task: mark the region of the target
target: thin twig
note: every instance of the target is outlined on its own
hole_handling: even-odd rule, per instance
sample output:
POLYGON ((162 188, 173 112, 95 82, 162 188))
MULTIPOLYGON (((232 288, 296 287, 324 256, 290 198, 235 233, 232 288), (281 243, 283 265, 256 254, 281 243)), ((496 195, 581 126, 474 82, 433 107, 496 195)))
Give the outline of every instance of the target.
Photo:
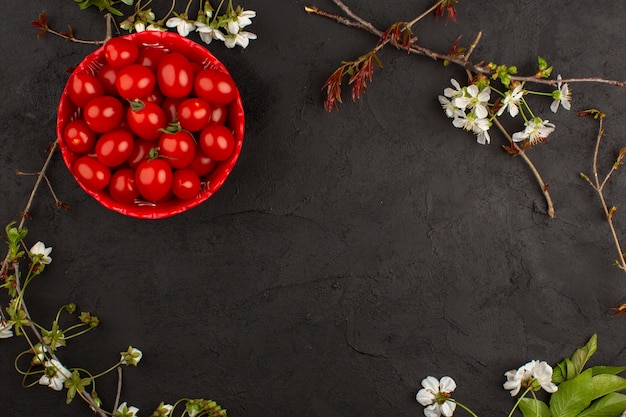
POLYGON ((474 51, 480 40, 482 36, 482 31, 479 31, 477 35, 472 43, 469 48, 466 54, 465 53, 463 59, 467 62, 468 62, 470 57, 474 51))
POLYGON ((340 0, 333 0, 334 3, 344 11, 344 13, 356 21, 360 23, 363 27, 368 28, 371 32, 380 37, 383 32, 379 30, 375 27, 369 22, 357 15, 347 6, 340 0))
POLYGON ((409 22, 407 24, 408 27, 411 27, 420 20, 430 14, 438 8, 446 0, 438 0, 435 4, 418 16, 409 22))
MULTIPOLYGON (((350 17, 345 17, 330 13, 313 6, 306 6, 305 9, 308 13, 312 13, 329 19, 346 26, 360 29, 378 37, 382 35, 383 32, 376 28, 371 23, 355 14, 353 11, 340 0, 332 0, 350 17)), ((426 56, 436 60, 444 60, 459 66, 474 73, 489 76, 493 75, 493 70, 482 65, 471 62, 462 56, 452 55, 435 51, 417 44, 413 37, 410 47, 410 52, 426 56)), ((600 83, 623 87, 626 85, 626 81, 620 81, 594 77, 588 77, 586 78, 570 78, 558 80, 563 83, 567 82, 570 83, 587 82, 600 83)), ((510 79, 516 81, 556 86, 557 80, 540 78, 534 75, 530 76, 511 75, 510 79)))
POLYGON ((609 208, 604 195, 604 187, 610 176, 616 169, 615 163, 602 182, 600 182, 597 164, 601 140, 604 135, 604 116, 599 116, 599 126, 593 159, 593 171, 595 183, 592 182, 586 175, 582 174, 581 175, 596 191, 600 199, 607 221, 609 225, 614 242, 619 255, 618 267, 626 272, 626 260, 612 219, 614 212, 613 208, 609 208))
POLYGON ((119 403, 121 395, 122 383, 122 369, 121 367, 117 367, 118 380, 117 387, 116 396, 114 404, 113 410, 117 410, 119 403))
MULTIPOLYGON (((34 185, 24 209, 19 223, 17 227, 19 229, 23 228, 34 199, 34 197, 39 187, 55 151, 58 145, 58 141, 55 141, 49 149, 49 153, 41 169, 38 174, 37 178, 34 185)), ((10 258, 10 252, 7 251, 7 254, 0 268, 0 276, 3 276, 4 272, 8 269, 8 265, 10 258)))
POLYGON ((524 150, 519 147, 517 143, 514 142, 511 136, 508 132, 502 125, 498 119, 494 118, 493 120, 498 128, 509 141, 514 148, 518 155, 522 157, 522 158, 533 174, 538 183, 546 201, 547 207, 547 212, 550 218, 555 218, 555 212, 553 202, 549 193, 547 186, 539 172, 524 150))

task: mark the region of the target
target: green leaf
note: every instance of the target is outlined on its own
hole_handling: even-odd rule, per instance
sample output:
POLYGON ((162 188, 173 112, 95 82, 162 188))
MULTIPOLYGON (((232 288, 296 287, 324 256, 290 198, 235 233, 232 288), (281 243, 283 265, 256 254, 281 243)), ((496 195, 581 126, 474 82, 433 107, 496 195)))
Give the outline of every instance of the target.
POLYGON ((626 395, 617 393, 611 393, 596 401, 589 407, 580 413, 578 417, 614 417, 626 410, 626 395))
POLYGON ((542 401, 530 398, 522 398, 519 404, 519 408, 522 413, 524 417, 550 417, 550 411, 547 405, 542 401))
POLYGON ((626 390, 626 379, 616 375, 603 374, 592 377, 592 385, 593 399, 599 398, 613 392, 623 391, 626 390))
POLYGON ((133 6, 134 0, 121 0, 123 3, 129 6, 133 6))
POLYGON ((576 375, 582 372, 584 366, 591 357, 597 350, 597 336, 595 333, 584 346, 576 350, 572 356, 571 360, 576 370, 576 375))
POLYGON ((553 371, 552 382, 558 385, 563 382, 565 381, 566 371, 565 359, 556 365, 553 371))
POLYGON ((547 67, 547 63, 545 59, 539 56, 538 59, 538 69, 541 71, 545 70, 547 67))
POLYGON ((592 379, 592 374, 591 370, 587 370, 575 378, 564 382, 559 385, 557 391, 551 396, 549 408, 552 417, 576 417, 582 411, 589 406, 593 398, 592 379))
POLYGON ((616 375, 626 370, 626 366, 617 367, 615 366, 597 366, 589 368, 592 370, 594 376, 602 374, 607 374, 616 375))

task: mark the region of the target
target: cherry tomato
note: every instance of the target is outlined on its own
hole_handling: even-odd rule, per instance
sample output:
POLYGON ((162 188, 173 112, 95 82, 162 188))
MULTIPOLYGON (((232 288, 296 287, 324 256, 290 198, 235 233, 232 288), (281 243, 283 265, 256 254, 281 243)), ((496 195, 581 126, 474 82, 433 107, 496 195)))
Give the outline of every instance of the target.
POLYGON ((189 95, 194 86, 194 79, 192 67, 186 57, 177 52, 171 52, 162 58, 158 66, 157 73, 157 82, 159 87, 165 96, 170 97, 185 97, 189 95))
POLYGON ((142 161, 147 160, 150 154, 151 149, 156 147, 155 141, 149 141, 141 139, 136 139, 134 144, 132 153, 128 159, 128 163, 131 168, 136 168, 142 161))
POLYGON ((170 123, 174 122, 178 120, 178 115, 177 110, 179 106, 187 97, 174 98, 170 97, 165 97, 161 104, 162 109, 165 111, 166 115, 167 122, 170 123))
POLYGON ((209 68, 201 71, 196 77, 194 87, 194 91, 197 96, 206 100, 211 105, 224 105, 229 103, 234 100, 237 95, 237 89, 233 79, 225 72, 213 68, 209 68))
POLYGON ((200 98, 188 98, 181 103, 177 109, 178 119, 182 128, 191 132, 201 131, 209 122, 212 114, 209 104, 204 100, 200 98))
POLYGON ((135 171, 130 168, 120 168, 112 174, 109 184, 108 190, 112 198, 121 203, 131 203, 140 195, 135 182, 135 171))
POLYGON ((118 94, 116 85, 117 73, 117 69, 109 64, 105 64, 99 71, 96 76, 103 86, 106 94, 113 96, 118 94))
POLYGON ((147 102, 151 102, 156 104, 160 106, 164 99, 164 96, 162 92, 157 88, 155 88, 151 93, 146 96, 145 96, 143 100, 147 102))
POLYGON ((137 60, 136 58, 136 63, 147 67, 151 69, 155 74, 161 60, 167 53, 164 49, 153 47, 144 47, 139 50, 137 60))
POLYGON ((149 201, 156 202, 165 198, 170 193, 172 182, 172 168, 165 160, 156 158, 147 160, 140 163, 135 172, 135 181, 140 194, 143 198, 149 201))
POLYGON ((122 103, 114 97, 110 96, 99 96, 88 102, 84 109, 84 119, 92 130, 98 133, 103 133, 119 126, 124 116, 124 109, 122 103))
POLYGON ((109 64, 116 68, 120 68, 134 63, 138 56, 138 47, 131 41, 124 38, 114 37, 106 42, 104 49, 105 58, 109 64))
POLYGON ((81 119, 77 119, 67 124, 64 130, 63 136, 63 140, 68 149, 77 153, 89 153, 95 146, 97 137, 95 132, 90 129, 85 121, 81 119))
POLYGON ((228 107, 226 106, 219 106, 213 108, 211 116, 211 123, 223 124, 226 122, 228 115, 228 107))
POLYGON ((116 129, 104 133, 98 140, 96 144, 96 156, 101 163, 109 167, 115 167, 121 165, 129 158, 132 153, 134 145, 134 140, 131 133, 124 129, 116 129))
POLYGON ((97 77, 85 72, 78 72, 73 74, 72 75, 68 83, 68 93, 71 101, 79 107, 83 107, 92 99, 96 97, 104 95, 104 87, 97 77))
POLYGON ((165 159, 173 168, 184 168, 191 164, 195 156, 196 150, 196 145, 193 137, 189 132, 183 131, 172 133, 163 133, 158 141, 159 155, 165 159))
POLYGON ((126 120, 131 131, 143 139, 150 140, 156 140, 160 137, 162 133, 159 129, 164 129, 167 125, 166 115, 159 105, 151 102, 135 100, 131 105, 127 111, 126 120))
POLYGON ((199 177, 192 169, 186 168, 177 170, 173 173, 172 184, 172 193, 181 200, 188 200, 194 198, 199 194, 201 186, 201 182, 199 177))
POLYGON ((202 130, 199 136, 199 145, 203 153, 207 156, 217 161, 222 161, 228 158, 233 152, 235 145, 234 137, 230 130, 223 125, 217 124, 210 124, 202 130))
POLYGON ((87 188, 93 191, 97 191, 106 187, 109 182, 111 175, 109 168, 99 162, 97 158, 93 156, 82 156, 75 161, 73 165, 73 172, 76 178, 87 188))
POLYGON ((122 98, 129 100, 142 99, 150 94, 154 89, 156 82, 155 74, 147 67, 139 64, 131 64, 120 69, 117 74, 116 83, 117 91, 122 98))
POLYGON ((195 172, 200 176, 205 176, 212 172, 217 165, 217 161, 216 161, 205 155, 198 149, 194 158, 189 167, 191 169, 195 172))

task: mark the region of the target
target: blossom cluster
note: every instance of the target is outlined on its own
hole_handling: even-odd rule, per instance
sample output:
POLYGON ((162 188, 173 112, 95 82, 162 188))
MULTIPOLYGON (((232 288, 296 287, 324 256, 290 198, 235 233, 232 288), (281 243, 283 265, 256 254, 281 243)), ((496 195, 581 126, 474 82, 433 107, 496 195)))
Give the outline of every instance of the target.
POLYGON ((219 14, 219 9, 214 9, 208 0, 203 0, 200 9, 195 19, 190 18, 187 11, 180 14, 174 13, 173 17, 157 21, 153 10, 142 8, 139 3, 135 13, 123 21, 120 26, 125 30, 138 32, 147 31, 166 31, 170 28, 175 28, 180 35, 186 37, 193 32, 197 32, 204 43, 209 44, 214 40, 222 41, 228 49, 237 46, 245 48, 249 45, 249 41, 257 38, 256 34, 243 29, 252 24, 252 20, 256 15, 256 11, 246 10, 239 6, 233 7, 232 0, 229 1, 224 14, 219 14))
POLYGON ((457 80, 451 79, 452 87, 445 88, 443 94, 438 97, 440 103, 447 116, 452 119, 453 126, 472 132, 476 136, 478 144, 486 144, 490 143, 489 129, 492 125, 494 119, 508 112, 511 117, 515 117, 520 113, 524 121, 524 130, 512 134, 512 140, 517 143, 522 142, 532 145, 545 141, 555 128, 555 124, 534 115, 524 97, 527 94, 549 95, 553 100, 550 108, 555 114, 560 106, 567 110, 571 109, 571 92, 567 83, 560 82, 562 76, 558 76, 557 89, 550 93, 536 92, 524 89, 524 83, 511 83, 510 88, 504 93, 497 91, 483 79, 479 79, 476 83, 462 87, 457 80), (496 91, 500 96, 492 105, 490 102, 492 91, 496 91))
MULTIPOLYGON (((456 388, 456 383, 450 376, 444 376, 439 380, 432 376, 428 376, 421 381, 422 388, 416 393, 416 401, 425 407, 424 414, 427 417, 451 417, 458 405, 467 410, 467 408, 455 400, 451 398, 451 394, 456 388)), ((549 393, 555 393, 559 388, 552 382, 553 368, 547 362, 532 360, 516 370, 510 370, 505 373, 507 380, 503 385, 504 389, 509 390, 512 396, 516 396, 522 388, 528 390, 523 394, 531 390, 535 391, 542 389, 549 393)))

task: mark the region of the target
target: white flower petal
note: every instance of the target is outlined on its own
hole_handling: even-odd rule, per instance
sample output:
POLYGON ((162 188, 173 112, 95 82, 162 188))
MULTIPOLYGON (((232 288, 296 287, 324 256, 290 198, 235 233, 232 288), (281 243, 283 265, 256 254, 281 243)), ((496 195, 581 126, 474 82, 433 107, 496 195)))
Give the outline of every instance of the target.
POLYGON ((446 401, 440 406, 441 414, 446 417, 451 417, 453 414, 456 408, 456 403, 455 403, 451 401, 446 401))

